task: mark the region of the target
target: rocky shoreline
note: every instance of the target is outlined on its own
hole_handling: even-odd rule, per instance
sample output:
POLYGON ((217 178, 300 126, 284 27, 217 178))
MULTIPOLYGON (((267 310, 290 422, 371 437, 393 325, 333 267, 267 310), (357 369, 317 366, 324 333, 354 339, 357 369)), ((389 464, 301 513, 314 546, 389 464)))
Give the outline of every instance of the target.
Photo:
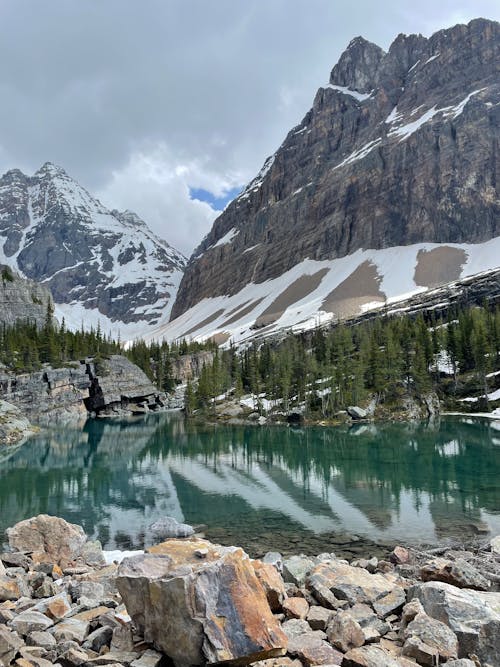
POLYGON ((328 552, 315 557, 296 555, 285 558, 269 551, 261 560, 252 560, 241 548, 216 545, 171 519, 155 527, 157 540, 176 535, 133 555, 103 552, 99 543, 88 541, 82 528, 55 517, 40 515, 6 530, 10 549, 0 555, 0 665, 26 667, 107 665, 111 667, 158 667, 174 664, 178 667, 221 663, 267 667, 311 667, 315 665, 341 665, 345 667, 413 667, 420 665, 458 667, 494 667, 500 665, 500 536, 467 551, 443 547, 425 552, 396 545, 386 560, 357 558, 348 561, 328 552))

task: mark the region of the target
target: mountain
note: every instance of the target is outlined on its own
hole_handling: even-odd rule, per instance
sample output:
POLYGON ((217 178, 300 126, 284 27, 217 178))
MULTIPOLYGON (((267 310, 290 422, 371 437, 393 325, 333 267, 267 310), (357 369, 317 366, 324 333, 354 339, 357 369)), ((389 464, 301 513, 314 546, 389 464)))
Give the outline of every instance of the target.
POLYGON ((318 90, 312 107, 239 196, 221 214, 188 263, 172 311, 171 323, 155 330, 155 335, 204 337, 215 336, 218 341, 244 340, 254 335, 291 327, 308 328, 316 323, 348 316, 500 265, 499 141, 500 137, 500 23, 479 19, 438 32, 428 39, 420 35, 398 35, 387 52, 359 36, 352 40, 331 73, 329 83, 318 90))
POLYGON ((153 326, 168 321, 170 310, 187 260, 166 242, 154 235, 137 215, 129 211, 110 211, 84 189, 61 168, 48 162, 31 177, 16 169, 9 171, 0 178, 0 261, 51 290, 56 307, 56 316, 73 328, 100 323, 102 330, 131 337, 143 333, 153 326))

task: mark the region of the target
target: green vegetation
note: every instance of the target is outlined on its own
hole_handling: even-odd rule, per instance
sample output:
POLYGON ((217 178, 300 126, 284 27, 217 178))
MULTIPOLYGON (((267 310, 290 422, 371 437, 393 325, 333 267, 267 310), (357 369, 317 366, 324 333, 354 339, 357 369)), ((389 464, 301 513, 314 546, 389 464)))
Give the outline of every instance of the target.
POLYGON ((482 395, 476 403, 460 403, 461 409, 490 409, 488 394, 496 388, 494 372, 500 368, 500 307, 478 307, 450 308, 447 319, 437 319, 431 314, 412 316, 391 316, 355 324, 341 324, 329 330, 321 329, 299 335, 290 335, 280 342, 266 341, 252 346, 239 355, 234 349, 217 353, 212 364, 203 368, 196 391, 191 387, 186 399, 187 412, 215 406, 215 397, 230 392, 237 398, 246 392, 255 396, 254 408, 261 412, 263 398, 286 411, 298 405, 305 405, 305 415, 315 418, 330 418, 349 405, 366 405, 370 399, 385 407, 387 413, 398 409, 406 397, 419 399, 432 391, 436 392, 447 407, 453 407, 461 397, 482 395))

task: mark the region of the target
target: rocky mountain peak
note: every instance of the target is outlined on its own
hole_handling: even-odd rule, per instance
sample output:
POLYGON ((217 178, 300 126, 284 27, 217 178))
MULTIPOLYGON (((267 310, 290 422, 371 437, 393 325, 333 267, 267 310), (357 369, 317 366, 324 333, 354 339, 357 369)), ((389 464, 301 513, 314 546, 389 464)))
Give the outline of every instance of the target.
POLYGON ((384 50, 375 44, 359 36, 352 40, 331 72, 330 81, 332 85, 344 86, 362 93, 368 93, 376 87, 378 70, 381 62, 385 54, 384 50))

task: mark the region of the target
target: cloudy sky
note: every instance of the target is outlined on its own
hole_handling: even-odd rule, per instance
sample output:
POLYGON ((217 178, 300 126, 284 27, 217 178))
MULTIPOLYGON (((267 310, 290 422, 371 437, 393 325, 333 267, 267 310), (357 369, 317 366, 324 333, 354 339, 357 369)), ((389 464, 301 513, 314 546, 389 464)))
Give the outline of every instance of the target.
POLYGON ((30 175, 47 159, 60 165, 109 207, 134 210, 149 223, 153 230, 188 255, 207 232, 219 209, 250 179, 309 108, 317 88, 327 82, 331 69, 350 40, 360 34, 386 48, 399 32, 431 34, 438 29, 479 16, 500 20, 499 0, 341 0, 44 0, 0 0, 0 172, 17 166, 30 175))

